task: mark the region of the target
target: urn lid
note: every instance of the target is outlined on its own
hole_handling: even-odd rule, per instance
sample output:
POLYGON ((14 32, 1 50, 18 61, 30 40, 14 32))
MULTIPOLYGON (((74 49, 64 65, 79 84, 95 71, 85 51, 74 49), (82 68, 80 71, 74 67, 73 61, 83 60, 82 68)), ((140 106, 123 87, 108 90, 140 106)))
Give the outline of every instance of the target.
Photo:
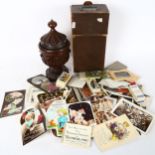
POLYGON ((48 33, 42 36, 40 40, 40 44, 41 48, 43 48, 49 50, 55 50, 63 48, 66 44, 67 43, 67 39, 65 35, 61 33, 56 31, 55 28, 57 25, 57 23, 53 20, 51 20, 48 24, 48 25, 51 29, 48 33))

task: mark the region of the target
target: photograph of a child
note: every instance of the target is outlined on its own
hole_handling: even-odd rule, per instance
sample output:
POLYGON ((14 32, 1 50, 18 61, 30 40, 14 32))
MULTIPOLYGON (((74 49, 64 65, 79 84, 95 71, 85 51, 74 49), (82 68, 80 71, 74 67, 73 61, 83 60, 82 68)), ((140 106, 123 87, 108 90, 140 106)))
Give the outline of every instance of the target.
POLYGON ((73 123, 77 124, 84 125, 88 126, 94 124, 95 122, 91 107, 89 103, 85 102, 81 102, 77 103, 69 105, 69 112, 70 122, 73 123))
POLYGON ((3 104, 1 112, 1 117, 9 116, 12 115, 16 114, 21 113, 24 107, 25 99, 25 90, 20 90, 16 91, 6 92, 5 95, 3 104))
POLYGON ((69 119, 67 106, 65 102, 62 100, 55 100, 49 107, 46 114, 46 123, 47 129, 55 129, 56 133, 56 136, 62 136, 64 129, 65 124, 67 123, 69 119))
POLYGON ((118 116, 123 115, 121 114, 126 114, 128 118, 129 118, 133 125, 137 127, 140 131, 145 132, 147 132, 148 128, 149 128, 153 121, 153 115, 152 115, 148 112, 145 110, 144 110, 137 106, 133 103, 132 103, 127 100, 123 99, 122 98, 113 110, 113 113, 118 116))
POLYGON ((115 117, 111 112, 111 111, 116 103, 116 99, 115 99, 108 97, 104 97, 106 96, 99 94, 101 95, 97 94, 99 95, 95 95, 91 96, 90 102, 91 101, 92 108, 95 118, 97 124, 99 124, 109 120, 115 117))
POLYGON ((46 130, 44 122, 44 117, 41 113, 39 109, 35 108, 31 108, 29 109, 24 112, 23 113, 20 120, 22 132, 23 145, 24 145, 36 138, 45 132, 46 130))

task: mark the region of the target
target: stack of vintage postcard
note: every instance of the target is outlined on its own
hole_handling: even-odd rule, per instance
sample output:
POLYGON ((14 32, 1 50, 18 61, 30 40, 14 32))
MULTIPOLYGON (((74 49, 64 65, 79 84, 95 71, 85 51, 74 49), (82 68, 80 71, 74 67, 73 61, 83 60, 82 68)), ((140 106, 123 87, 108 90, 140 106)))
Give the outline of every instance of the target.
POLYGON ((104 151, 123 144, 135 139, 144 134, 149 132, 154 121, 154 115, 149 112, 149 106, 151 102, 151 99, 149 95, 145 93, 143 85, 139 81, 140 77, 136 74, 130 71, 127 66, 118 61, 108 66, 102 71, 83 72, 74 74, 63 72, 57 80, 56 82, 49 81, 47 77, 41 74, 35 76, 28 79, 28 90, 21 90, 6 92, 1 112, 1 117, 22 113, 20 120, 23 144, 24 145, 33 140, 50 129, 54 135, 61 138, 63 144, 86 148, 91 146, 91 141, 94 140, 98 148, 102 151, 104 151))

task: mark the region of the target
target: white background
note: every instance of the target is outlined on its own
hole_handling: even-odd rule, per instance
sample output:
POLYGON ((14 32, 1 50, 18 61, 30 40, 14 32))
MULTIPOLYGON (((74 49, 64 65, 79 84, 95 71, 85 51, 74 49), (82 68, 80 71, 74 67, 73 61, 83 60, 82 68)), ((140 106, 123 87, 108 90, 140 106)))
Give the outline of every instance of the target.
MULTIPOLYGON (((26 79, 37 74, 44 73, 46 66, 43 64, 39 55, 38 44, 41 36, 49 30, 47 26, 48 21, 52 19, 56 20, 58 24, 57 30, 67 34, 68 38, 71 39, 71 26, 70 5, 75 4, 82 4, 84 0, 14 0, 0 0, 0 107, 3 102, 4 92, 7 91, 16 90, 26 88, 27 84, 26 79)), ((155 75, 154 71, 155 65, 155 59, 154 55, 155 51, 155 0, 94 0, 93 3, 106 3, 110 10, 111 15, 110 16, 109 31, 107 44, 106 65, 111 63, 116 60, 119 60, 129 66, 129 69, 141 76, 141 80, 147 93, 152 96, 152 103, 149 108, 149 110, 155 113, 155 98, 154 100, 155 92, 155 75)), ((60 139, 55 138, 51 133, 47 133, 23 147, 22 145, 19 119, 20 115, 18 115, 0 119, 0 154, 5 155, 13 154, 18 155, 36 154, 40 155, 44 154, 48 155, 55 154, 60 155, 93 154, 101 154, 93 142, 91 148, 87 149, 71 148, 73 147, 66 146, 60 143, 60 139)), ((105 155, 110 155, 114 154, 123 155, 139 154, 144 155, 148 154, 150 155, 154 154, 155 150, 154 144, 155 140, 155 125, 147 135, 143 136, 138 139, 123 146, 105 152, 105 155)), ((72 69, 72 63, 70 63, 70 69, 72 69)))

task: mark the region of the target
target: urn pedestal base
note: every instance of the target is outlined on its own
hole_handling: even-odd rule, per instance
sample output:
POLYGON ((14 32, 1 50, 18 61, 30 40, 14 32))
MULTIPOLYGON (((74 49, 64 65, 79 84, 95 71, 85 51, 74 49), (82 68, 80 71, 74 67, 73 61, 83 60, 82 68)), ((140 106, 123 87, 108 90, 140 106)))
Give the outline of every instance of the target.
POLYGON ((55 82, 60 75, 63 71, 68 72, 69 72, 69 69, 65 66, 64 66, 60 69, 56 69, 51 67, 46 70, 46 75, 48 79, 52 82, 55 82))

